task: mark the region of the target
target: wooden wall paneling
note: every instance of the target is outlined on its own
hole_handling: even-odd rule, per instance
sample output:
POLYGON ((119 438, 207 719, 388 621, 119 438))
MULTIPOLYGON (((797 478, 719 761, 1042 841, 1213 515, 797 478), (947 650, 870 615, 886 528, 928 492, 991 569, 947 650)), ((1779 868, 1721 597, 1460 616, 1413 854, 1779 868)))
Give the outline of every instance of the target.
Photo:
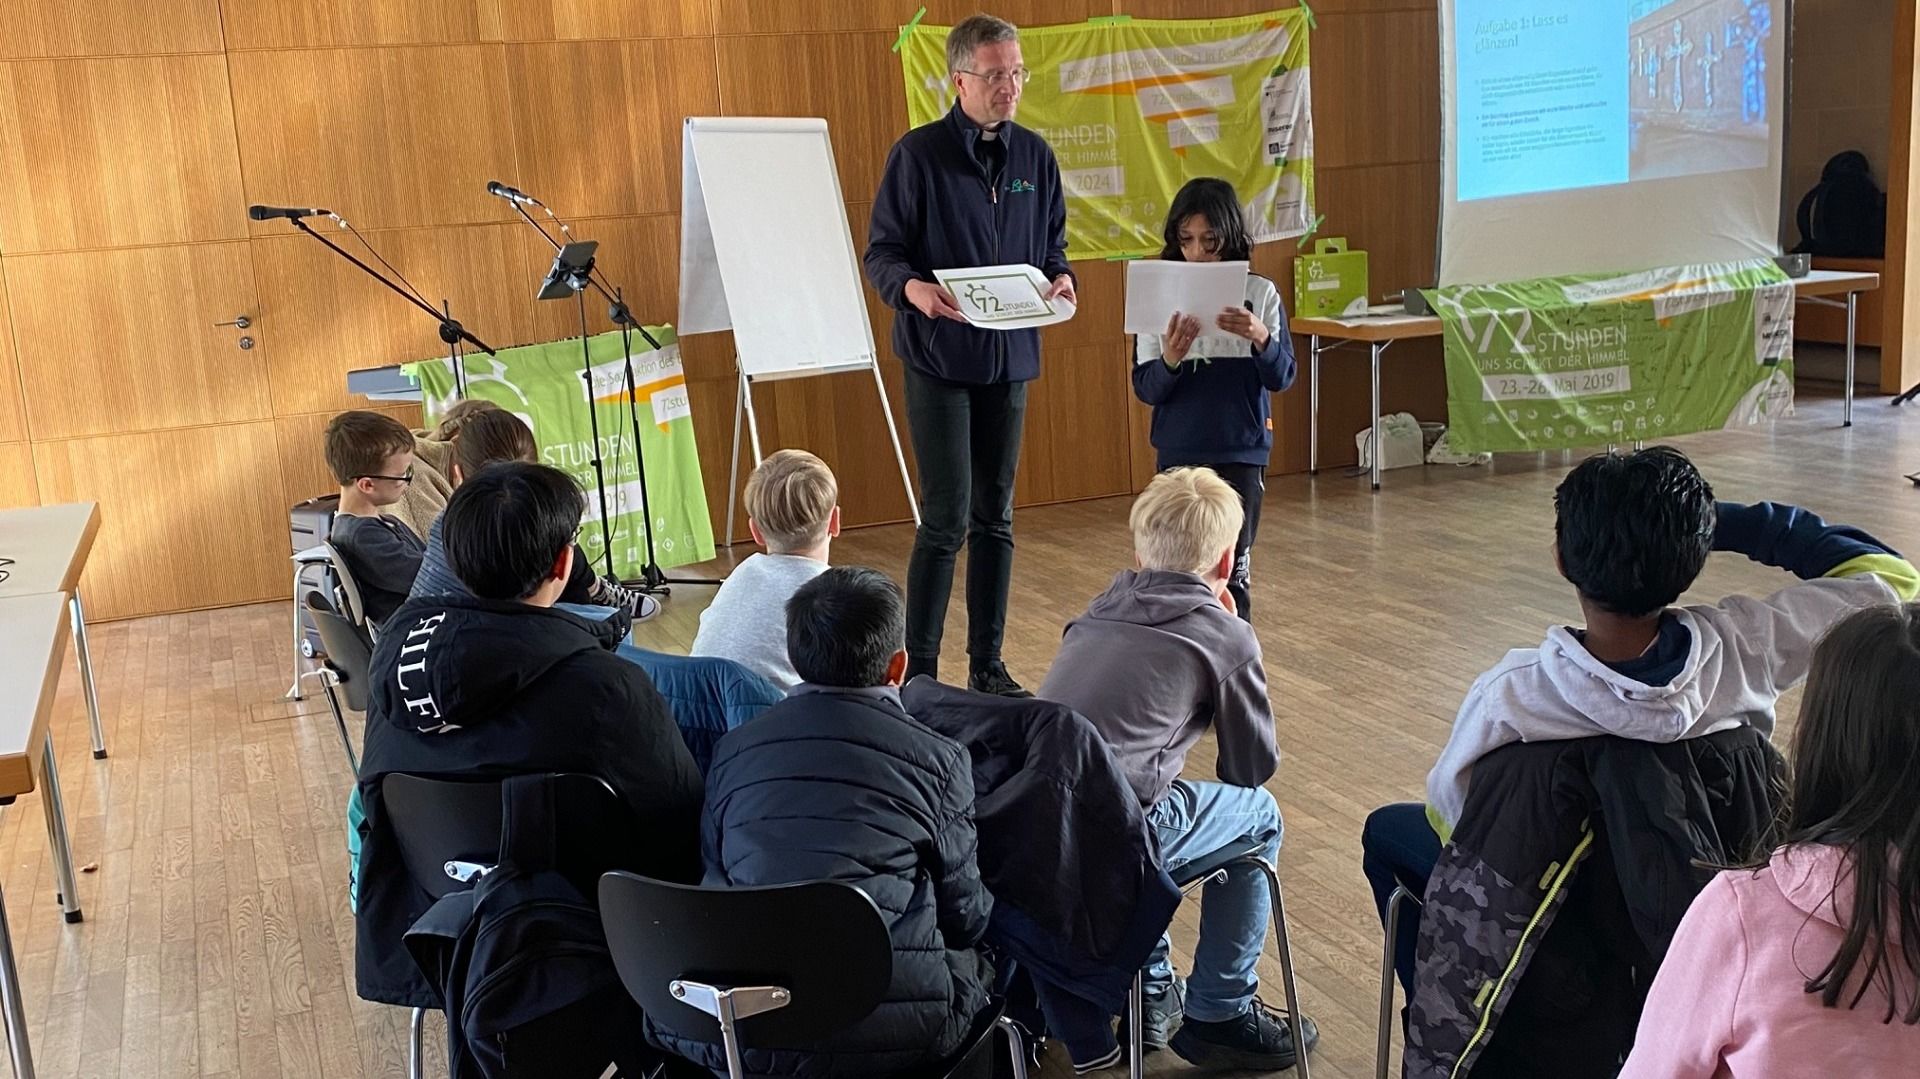
POLYGON ((1890 157, 1888 202, 1887 271, 1881 284, 1885 295, 1880 391, 1897 394, 1920 382, 1920 73, 1916 73, 1916 58, 1920 56, 1920 19, 1914 4, 1898 4, 1895 17, 1893 79, 1890 126, 1890 157))
MULTIPOLYGON (((289 504, 308 498, 337 491, 337 485, 325 463, 323 445, 325 428, 335 413, 319 412, 276 418, 274 423, 280 480, 289 504)), ((370 403, 362 407, 390 415, 411 428, 418 428, 422 422, 420 405, 409 403, 370 403)))
MULTIPOLYGON (((895 34, 920 5, 877 0, 714 0, 715 24, 719 33, 788 33, 884 30, 895 34)), ((1091 16, 1115 14, 1113 0, 1001 0, 988 6, 994 14, 1023 27, 1078 22, 1091 16)), ((983 9, 977 0, 929 0, 923 22, 929 25, 951 25, 983 9)), ((1136 5, 1124 2, 1126 10, 1132 14, 1136 5)), ((891 61, 897 82, 898 59, 891 61)), ((884 44, 893 44, 891 35, 884 44)))
POLYGON ((83 581, 91 614, 104 619, 158 611, 175 611, 255 602, 283 596, 287 585, 287 519, 272 421, 36 443, 33 454, 43 503, 94 500, 102 504, 102 530, 83 581))
POLYGON ((91 0, 85 3, 35 3, 28 0, 0 0, 0 25, 7 29, 0 37, 0 59, 42 58, 216 52, 222 51, 219 0, 91 0))
POLYGON ((17 61, 0 63, 0 247, 9 253, 244 237, 243 199, 225 59, 217 54, 81 60, 17 61))
POLYGON ((1440 148, 1439 59, 1437 22, 1430 5, 1427 10, 1343 14, 1319 12, 1319 30, 1310 37, 1315 166, 1324 170, 1348 165, 1438 161, 1440 148))
POLYGON ((27 440, 28 432, 21 397, 21 383, 9 313, 9 302, 5 279, 6 259, 0 259, 0 443, 27 440))
POLYGON ((842 33, 796 33, 777 36, 721 36, 716 38, 721 108, 730 116, 818 116, 827 119, 844 197, 849 201, 870 201, 876 192, 888 150, 908 128, 899 60, 889 51, 895 32, 846 32, 842 33))
MULTIPOLYGON (((579 39, 623 39, 646 38, 683 39, 707 37, 713 32, 713 15, 709 0, 648 0, 643 4, 628 0, 497 0, 500 10, 500 35, 506 41, 537 41, 579 39)), ((676 52, 675 63, 686 58, 691 48, 676 52)))
POLYGON ((0 443, 0 508, 32 506, 39 504, 31 446, 24 442, 0 443))
MULTIPOLYGON (((232 53, 232 95, 248 203, 329 207, 361 229, 502 221, 512 216, 507 204, 486 194, 485 183, 515 173, 515 150, 503 45, 451 45, 434 47, 232 53)), ((286 222, 254 223, 255 237, 285 233, 286 222)))
POLYGON ((249 244, 245 241, 8 257, 13 319, 28 418, 36 441, 212 423, 264 419, 272 415, 267 375, 271 344, 257 326, 246 331, 259 342, 251 351, 237 347, 243 331, 214 324, 259 313, 249 244))
POLYGON ((1321 234, 1346 236, 1354 249, 1368 252, 1369 298, 1376 303, 1409 287, 1431 286, 1435 278, 1440 168, 1437 160, 1404 164, 1321 169, 1315 177, 1319 209, 1326 217, 1321 234))
MULTIPOLYGON (((254 331, 268 349, 276 415, 287 415, 366 407, 366 399, 345 392, 346 371, 446 354, 434 321, 310 238, 298 234, 251 240, 260 292, 260 320, 254 331)), ((496 349, 534 341, 521 225, 498 225, 369 232, 366 238, 437 307, 443 298, 452 299, 454 317, 496 349)), ((366 259, 365 250, 348 238, 341 244, 366 259)))
POLYGON ((543 200, 563 217, 679 212, 682 138, 683 117, 715 114, 721 109, 712 52, 703 41, 690 46, 674 39, 509 45, 505 49, 507 87, 514 121, 518 169, 500 178, 543 200))
POLYGON ((501 0, 263 0, 222 0, 226 44, 229 51, 349 46, 467 43, 499 39, 501 0))
POLYGON ((1042 377, 1030 386, 1017 499, 1020 504, 1073 500, 1128 493, 1132 482, 1129 416, 1132 395, 1125 356, 1111 343, 1049 350, 1044 356, 1042 377))

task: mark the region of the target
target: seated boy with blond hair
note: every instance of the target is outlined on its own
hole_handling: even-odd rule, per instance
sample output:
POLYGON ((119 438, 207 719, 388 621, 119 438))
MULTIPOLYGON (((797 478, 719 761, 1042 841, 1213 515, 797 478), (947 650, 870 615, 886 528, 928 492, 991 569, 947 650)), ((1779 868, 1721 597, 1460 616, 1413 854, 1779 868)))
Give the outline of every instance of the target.
POLYGON ((837 481, 829 467, 818 457, 803 450, 783 449, 764 459, 749 476, 744 494, 752 539, 766 550, 749 557, 733 570, 701 617, 691 655, 723 657, 739 663, 786 691, 802 681, 788 655, 784 610, 788 599, 803 586, 828 568, 829 545, 840 530, 837 481))
MULTIPOLYGON (((1137 498, 1129 517, 1138 569, 1123 571, 1067 630, 1039 697, 1069 705, 1103 735, 1146 812, 1168 872, 1225 848, 1259 845, 1269 863, 1277 856, 1282 828, 1277 803, 1262 785, 1274 774, 1279 758, 1259 643, 1251 626, 1237 617, 1229 589, 1243 517, 1240 496, 1210 468, 1177 468, 1157 475, 1137 498), (1181 779, 1187 753, 1210 727, 1218 743, 1217 782, 1181 779)), ((1257 966, 1270 920, 1270 894, 1263 876, 1245 865, 1229 869, 1226 881, 1207 885, 1193 967, 1183 995, 1174 978, 1164 936, 1144 974, 1147 1003, 1141 1034, 1146 1045, 1169 1048, 1196 1067, 1277 1070, 1293 1067, 1298 1056, 1285 1018, 1257 1000, 1257 966)), ((1303 1022, 1309 1051, 1317 1036, 1313 1023, 1303 1022)))
POLYGON ((401 502, 414 478, 414 435, 399 421, 378 412, 356 410, 340 413, 329 422, 324 435, 324 457, 340 488, 340 499, 329 537, 358 588, 366 618, 378 627, 406 600, 425 551, 425 539, 399 518, 386 511, 401 502))

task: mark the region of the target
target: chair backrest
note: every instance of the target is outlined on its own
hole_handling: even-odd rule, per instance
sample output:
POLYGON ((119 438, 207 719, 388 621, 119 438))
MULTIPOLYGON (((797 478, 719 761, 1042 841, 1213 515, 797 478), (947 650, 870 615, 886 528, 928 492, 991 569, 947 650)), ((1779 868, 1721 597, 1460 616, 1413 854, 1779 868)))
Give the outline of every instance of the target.
MULTIPOLYGON (((414 883, 435 899, 472 885, 474 867, 490 869, 498 863, 503 829, 501 790, 505 778, 448 778, 393 772, 380 781, 384 812, 399 846, 403 864, 414 883)), ((638 830, 630 812, 601 777, 577 773, 553 773, 558 865, 579 884, 583 895, 593 895, 593 882, 606 870, 635 864, 638 830)))
POLYGON ((366 712, 368 703, 371 642, 366 633, 336 611, 321 592, 315 590, 306 593, 305 604, 323 647, 321 659, 334 673, 345 695, 348 706, 356 711, 366 712))
POLYGON ((603 875, 599 887, 601 917, 621 982, 653 1022, 680 1036, 717 1044, 721 1037, 716 1019, 673 996, 670 985, 680 978, 720 987, 773 986, 789 990, 787 1006, 742 1020, 739 1031, 743 1046, 769 1048, 802 1047, 814 1044, 868 1016, 880 1002, 891 980, 892 946, 886 923, 870 897, 851 884, 823 881, 757 888, 714 888, 671 884, 620 871, 603 875))
POLYGON ((346 617, 353 625, 367 628, 371 634, 373 628, 367 620, 360 590, 350 571, 346 560, 335 546, 329 542, 320 545, 325 551, 336 586, 336 596, 328 598, 335 603, 337 611, 346 617))

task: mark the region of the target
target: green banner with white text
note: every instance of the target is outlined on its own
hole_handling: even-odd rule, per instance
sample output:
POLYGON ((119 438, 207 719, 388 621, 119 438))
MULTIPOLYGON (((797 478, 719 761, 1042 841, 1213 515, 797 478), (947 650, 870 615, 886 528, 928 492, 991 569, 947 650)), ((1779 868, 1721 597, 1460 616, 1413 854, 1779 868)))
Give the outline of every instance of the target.
POLYGON ((1749 262, 1681 266, 1624 275, 1583 275, 1486 286, 1450 286, 1426 293, 1443 326, 1451 443, 1464 452, 1534 451, 1652 440, 1696 432, 1764 424, 1793 412, 1792 326, 1795 295, 1790 279, 1769 259, 1749 262))
MULTIPOLYGON (((1019 103, 1016 121, 1047 139, 1059 161, 1067 204, 1068 256, 1075 259, 1145 256, 1161 251, 1164 218, 1175 193, 1190 178, 1219 177, 1235 186, 1254 242, 1301 236, 1314 220, 1308 41, 1311 16, 1304 7, 1240 17, 1202 20, 1137 20, 1121 17, 1057 26, 1021 27, 1023 62, 1035 73, 1019 103)), ((945 54, 946 26, 914 25, 903 31, 900 48, 909 122, 917 126, 945 115, 953 95, 945 54)))
MULTIPOLYGON (((516 414, 532 428, 542 461, 569 473, 586 493, 587 508, 578 540, 598 572, 604 572, 601 508, 593 463, 595 448, 593 424, 597 421, 616 574, 623 579, 639 578, 645 559, 639 456, 634 451, 621 334, 616 331, 589 338, 591 395, 582 376, 583 354, 579 339, 498 350, 496 357, 470 353, 465 359, 467 397, 489 400, 516 414)), ((657 352, 636 332, 631 339, 634 387, 657 562, 664 569, 714 558, 715 547, 695 443, 688 392, 675 331, 665 325, 647 327, 661 347, 657 352)), ((457 398, 452 368, 445 359, 413 365, 422 388, 427 421, 432 425, 457 398)))

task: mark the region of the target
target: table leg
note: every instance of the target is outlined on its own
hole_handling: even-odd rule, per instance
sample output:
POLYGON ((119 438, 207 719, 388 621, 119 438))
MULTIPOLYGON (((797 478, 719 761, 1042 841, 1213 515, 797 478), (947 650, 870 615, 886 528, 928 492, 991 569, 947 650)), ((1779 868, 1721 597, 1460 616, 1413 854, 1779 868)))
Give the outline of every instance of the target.
POLYGON ((11 936, 4 909, 4 897, 0 894, 0 1005, 4 1006, 4 1017, 8 1043, 15 1079, 33 1079, 35 1073, 29 1044, 20 984, 11 936))
POLYGON ((1309 336, 1310 370, 1310 423, 1309 474, 1317 474, 1319 453, 1319 429, 1321 389, 1320 358, 1320 336, 1316 334, 1309 336))
POLYGON ((66 922, 75 923, 84 920, 77 896, 77 888, 67 822, 59 784, 53 741, 50 734, 44 741, 41 786, 42 803, 49 834, 50 853, 55 865, 57 885, 60 889, 58 897, 66 922))
POLYGON ((76 651, 91 727, 92 750, 94 759, 104 759, 107 755, 87 634, 83 603, 78 588, 70 596, 70 611, 76 651))
POLYGON ((1381 403, 1381 359, 1383 348, 1383 342, 1370 343, 1372 451, 1371 468, 1371 488, 1376 491, 1381 487, 1383 449, 1380 419, 1381 403))
POLYGON ((1846 365, 1845 392, 1843 410, 1843 426, 1851 427, 1855 392, 1857 293, 1851 291, 1846 294, 1846 365))

